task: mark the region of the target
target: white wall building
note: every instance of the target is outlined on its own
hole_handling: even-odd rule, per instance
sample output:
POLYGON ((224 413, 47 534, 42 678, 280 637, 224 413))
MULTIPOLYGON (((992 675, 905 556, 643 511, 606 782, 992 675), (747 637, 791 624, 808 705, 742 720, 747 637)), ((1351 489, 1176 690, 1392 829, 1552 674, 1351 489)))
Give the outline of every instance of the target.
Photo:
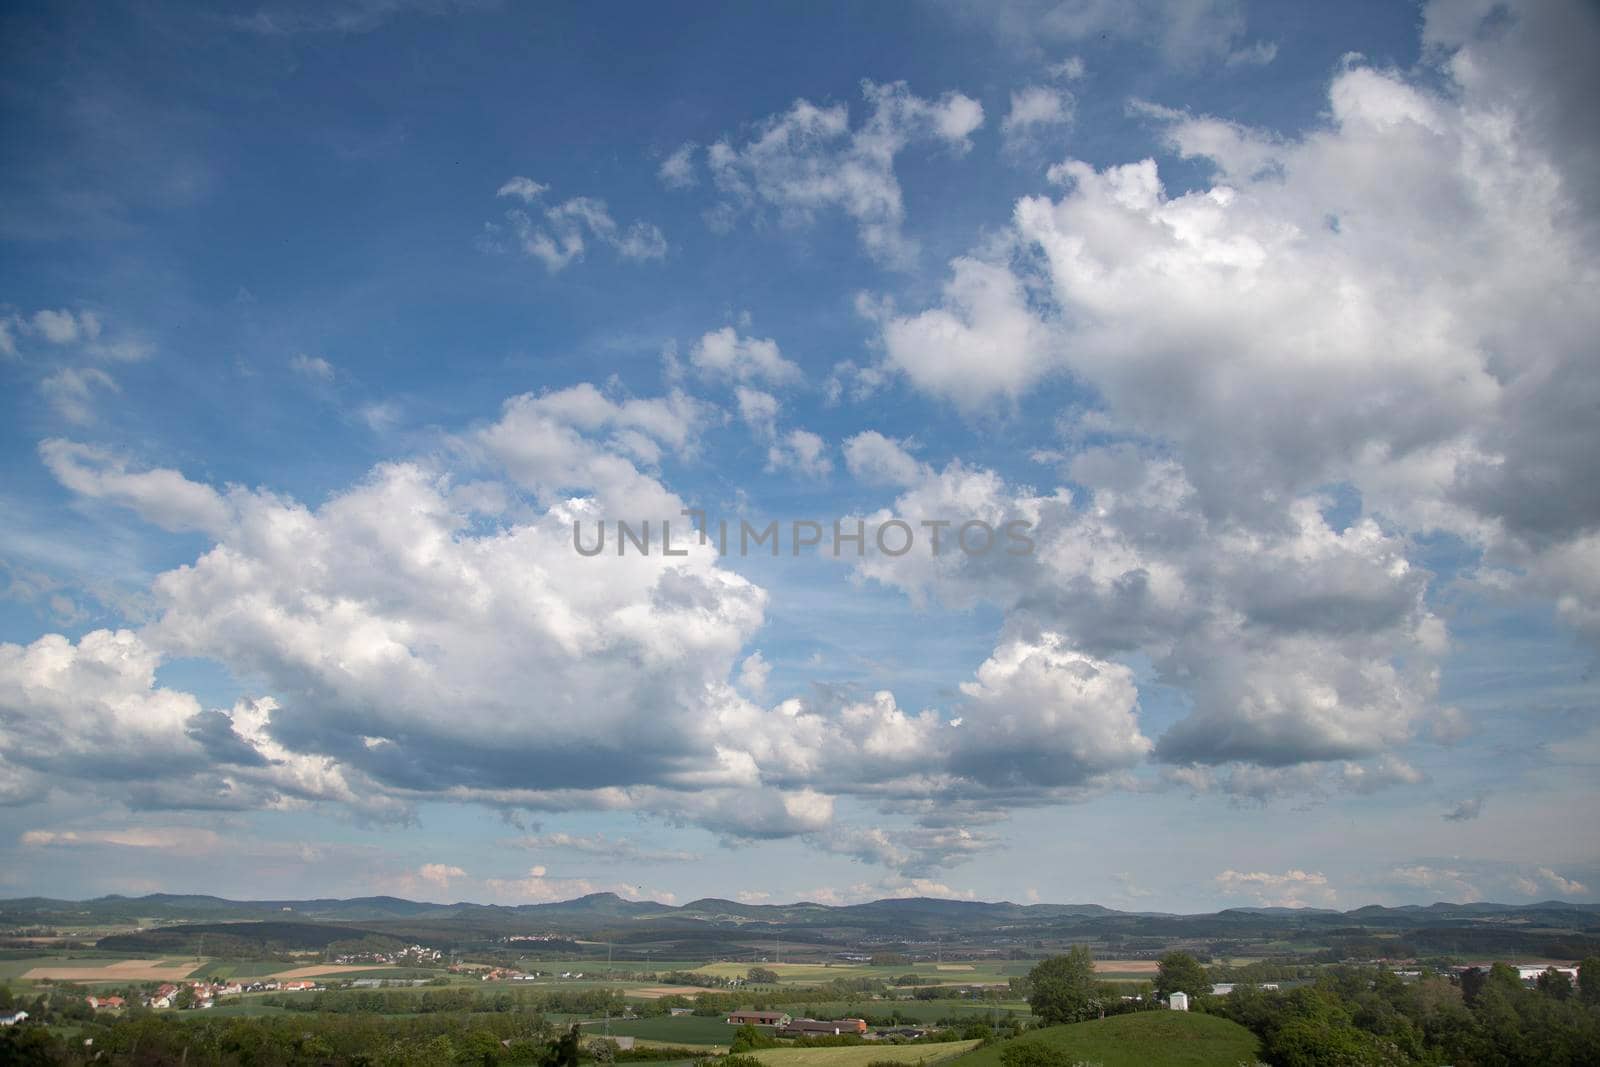
POLYGON ((1189 998, 1187 994, 1183 992, 1173 992, 1169 997, 1169 1007, 1172 1010, 1183 1011, 1189 1011, 1189 998))

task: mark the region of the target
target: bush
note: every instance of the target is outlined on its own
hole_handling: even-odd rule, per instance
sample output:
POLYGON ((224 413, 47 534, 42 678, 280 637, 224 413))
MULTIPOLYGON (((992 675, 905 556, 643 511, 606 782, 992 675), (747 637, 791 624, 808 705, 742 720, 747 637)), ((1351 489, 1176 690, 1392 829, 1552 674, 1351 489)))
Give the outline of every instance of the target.
POLYGON ((1050 1045, 1037 1041, 1016 1041, 1006 1045, 1001 1049, 1000 1056, 1003 1067, 1069 1067, 1070 1062, 1064 1052, 1050 1045))

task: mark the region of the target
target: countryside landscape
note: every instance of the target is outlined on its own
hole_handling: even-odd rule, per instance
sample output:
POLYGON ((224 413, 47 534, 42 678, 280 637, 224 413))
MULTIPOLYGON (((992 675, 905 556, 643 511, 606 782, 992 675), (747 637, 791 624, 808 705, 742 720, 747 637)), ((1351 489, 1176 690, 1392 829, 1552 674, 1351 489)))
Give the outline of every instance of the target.
POLYGON ((1052 907, 900 898, 853 906, 749 905, 709 898, 678 907, 597 894, 571 901, 515 907, 428 904, 392 898, 246 902, 186 896, 0 901, 0 966, 6 1063, 202 1061, 246 1064, 613 1063, 641 1061, 681 1067, 864 1067, 894 1064, 1031 1067, 1056 1064, 1185 1065, 1490 1062, 1589 1064, 1600 1029, 1600 912, 1557 902, 1518 907, 1485 905, 1336 910, 1248 909, 1205 915, 1132 914, 1093 905, 1052 907))
POLYGON ((1600 1067, 1600 0, 5 0, 0 3, 0 1067, 1600 1067))

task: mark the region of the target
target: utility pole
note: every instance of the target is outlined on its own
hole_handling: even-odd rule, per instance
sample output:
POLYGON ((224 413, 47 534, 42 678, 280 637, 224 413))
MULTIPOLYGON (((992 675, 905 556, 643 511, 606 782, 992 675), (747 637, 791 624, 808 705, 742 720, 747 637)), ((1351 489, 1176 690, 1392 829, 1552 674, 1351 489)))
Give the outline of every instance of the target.
MULTIPOLYGON (((612 944, 609 940, 607 943, 608 952, 607 963, 607 981, 610 982, 612 975, 612 944)), ((609 1006, 610 1002, 608 996, 606 1006, 604 1036, 608 1041, 610 1037, 610 1031, 609 1027, 610 1015, 609 1006)))

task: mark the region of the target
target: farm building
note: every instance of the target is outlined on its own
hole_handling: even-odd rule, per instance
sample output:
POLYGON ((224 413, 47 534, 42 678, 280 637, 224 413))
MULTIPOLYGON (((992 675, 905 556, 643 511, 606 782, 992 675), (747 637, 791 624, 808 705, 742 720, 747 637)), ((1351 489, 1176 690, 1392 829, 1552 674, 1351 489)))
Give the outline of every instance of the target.
POLYGON ((1168 999, 1169 1009, 1179 1011, 1189 1011, 1189 998, 1187 994, 1183 992, 1173 992, 1168 999))
POLYGON ((838 1036, 844 1034, 865 1034, 867 1029, 865 1019, 822 1020, 799 1019, 791 1021, 778 1029, 779 1036, 790 1037, 838 1036))
POLYGON ((786 1013, 774 1011, 736 1011, 729 1014, 726 1019, 727 1023, 734 1025, 749 1025, 781 1027, 789 1024, 791 1017, 786 1013))

